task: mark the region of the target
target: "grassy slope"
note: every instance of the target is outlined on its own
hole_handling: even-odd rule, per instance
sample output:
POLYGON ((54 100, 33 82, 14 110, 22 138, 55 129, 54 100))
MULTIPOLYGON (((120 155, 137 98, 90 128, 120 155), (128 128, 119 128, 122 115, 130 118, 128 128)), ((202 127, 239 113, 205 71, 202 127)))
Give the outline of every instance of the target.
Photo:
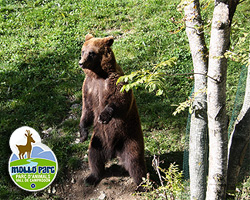
MULTIPOLYGON (((192 71, 192 64, 186 35, 184 29, 174 34, 183 24, 181 20, 181 13, 175 11, 178 3, 173 0, 166 2, 162 0, 110 1, 105 0, 97 1, 38 1, 0 1, 0 32, 1 42, 0 59, 0 123, 1 133, 0 137, 1 143, 4 147, 1 151, 0 172, 5 178, 1 180, 2 184, 9 184, 6 164, 10 153, 8 142, 10 134, 17 128, 24 125, 31 126, 40 132, 50 127, 55 127, 51 137, 46 142, 54 151, 60 164, 73 167, 86 152, 87 144, 68 145, 74 141, 78 126, 78 120, 72 120, 59 126, 68 113, 72 104, 81 102, 81 85, 85 75, 78 66, 81 45, 85 34, 91 33, 99 37, 110 35, 115 37, 113 48, 117 61, 127 73, 143 67, 150 68, 155 64, 175 56, 178 58, 178 62, 172 73, 183 73, 192 71), (57 133, 63 131, 63 136, 59 138, 57 133)), ((145 135, 147 156, 182 151, 187 113, 178 114, 175 118, 172 114, 175 108, 170 105, 180 103, 186 99, 192 87, 192 79, 177 76, 170 79, 168 84, 171 88, 167 99, 157 97, 142 90, 135 91, 138 106, 145 135)), ((229 109, 231 111, 240 68, 239 64, 231 62, 229 67, 228 84, 228 95, 229 109)), ((236 16, 239 26, 249 30, 249 11, 242 7, 243 12, 239 12, 236 16)), ((205 18, 211 14, 212 4, 208 9, 203 11, 205 18)), ((58 176, 66 170, 64 168, 58 171, 58 176)), ((75 111, 80 118, 80 110, 75 111)))

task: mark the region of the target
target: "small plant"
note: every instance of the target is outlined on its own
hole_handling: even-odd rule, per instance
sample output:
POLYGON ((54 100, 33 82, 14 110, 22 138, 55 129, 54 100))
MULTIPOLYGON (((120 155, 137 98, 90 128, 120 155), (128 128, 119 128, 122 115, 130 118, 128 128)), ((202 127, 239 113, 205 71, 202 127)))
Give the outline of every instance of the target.
POLYGON ((68 168, 74 170, 80 169, 82 165, 82 162, 80 158, 75 156, 73 156, 69 158, 68 163, 68 168))
POLYGON ((145 188, 146 192, 141 192, 140 194, 143 198, 148 199, 159 199, 157 200, 166 199, 175 200, 180 199, 182 198, 182 194, 184 191, 184 186, 182 178, 183 176, 182 172, 179 171, 178 166, 179 165, 174 164, 170 164, 170 167, 167 169, 163 169, 158 166, 159 162, 160 161, 155 158, 157 157, 154 157, 153 162, 153 164, 156 170, 160 180, 161 186, 157 186, 156 184, 149 180, 149 178, 143 180, 141 186, 145 188))
POLYGON ((241 185, 235 190, 237 191, 235 195, 235 199, 239 200, 238 199, 246 200, 250 198, 250 177, 247 177, 241 185))

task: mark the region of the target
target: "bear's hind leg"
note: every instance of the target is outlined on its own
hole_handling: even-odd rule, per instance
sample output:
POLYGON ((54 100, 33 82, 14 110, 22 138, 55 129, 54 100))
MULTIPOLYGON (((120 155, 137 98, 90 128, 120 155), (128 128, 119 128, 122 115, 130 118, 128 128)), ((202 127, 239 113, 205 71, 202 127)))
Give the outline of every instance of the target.
POLYGON ((124 152, 122 156, 123 163, 125 168, 129 173, 129 175, 133 178, 136 185, 140 185, 140 184, 142 181, 142 177, 145 177, 146 173, 146 169, 145 165, 144 156, 137 155, 133 155, 133 153, 124 152))
POLYGON ((100 148, 101 146, 101 144, 96 144, 101 142, 98 137, 93 137, 93 138, 90 145, 88 156, 89 168, 90 166, 91 174, 85 179, 86 183, 91 185, 95 185, 99 183, 104 173, 105 167, 105 157, 104 157, 102 148, 100 148))

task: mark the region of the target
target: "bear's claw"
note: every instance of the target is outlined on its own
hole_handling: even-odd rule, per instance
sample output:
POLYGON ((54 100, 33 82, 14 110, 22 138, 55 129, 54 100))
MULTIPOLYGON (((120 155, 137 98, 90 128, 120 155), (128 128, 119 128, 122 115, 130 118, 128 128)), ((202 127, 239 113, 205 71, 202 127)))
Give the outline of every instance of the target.
POLYGON ((106 107, 102 112, 99 117, 98 122, 104 124, 108 124, 111 119, 112 119, 113 109, 110 107, 106 107))
POLYGON ((87 140, 88 136, 88 129, 84 128, 80 129, 80 142, 83 142, 87 140))

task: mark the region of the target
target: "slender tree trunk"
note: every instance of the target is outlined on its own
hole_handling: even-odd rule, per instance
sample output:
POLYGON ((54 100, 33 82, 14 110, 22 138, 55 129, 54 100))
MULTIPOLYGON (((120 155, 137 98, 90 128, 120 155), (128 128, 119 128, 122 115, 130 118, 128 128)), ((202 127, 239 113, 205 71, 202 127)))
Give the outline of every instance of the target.
POLYGON ((227 189, 235 192, 237 180, 240 170, 250 139, 250 53, 249 55, 248 72, 247 77, 245 94, 243 106, 237 120, 234 125, 234 129, 231 135, 230 142, 229 142, 228 171, 227 189))
POLYGON ((200 13, 200 9, 199 0, 190 0, 186 1, 186 5, 184 8, 185 14, 186 32, 188 37, 190 49, 192 56, 193 63, 194 69, 194 93, 193 112, 191 116, 190 132, 189 145, 189 163, 190 181, 190 185, 191 199, 195 199, 204 200, 206 193, 206 187, 207 153, 207 99, 206 94, 207 80, 206 76, 207 72, 208 64, 207 50, 204 37, 203 25, 200 13))
POLYGON ((206 200, 225 199, 227 179, 227 151, 228 135, 227 137, 228 120, 226 114, 226 86, 227 64, 227 60, 224 55, 229 48, 230 44, 230 35, 232 20, 238 4, 240 0, 215 0, 215 4, 212 23, 209 56, 208 85, 207 89, 208 101, 208 114, 209 136, 209 170, 206 200))
POLYGON ((227 142, 228 138, 227 133, 227 129, 228 121, 226 113, 226 90, 227 68, 227 60, 224 55, 230 44, 230 30, 229 9, 228 2, 216 0, 214 10, 212 24, 209 55, 208 80, 207 92, 208 102, 208 114, 209 136, 209 169, 206 199, 209 200, 225 199, 227 172, 227 142))

